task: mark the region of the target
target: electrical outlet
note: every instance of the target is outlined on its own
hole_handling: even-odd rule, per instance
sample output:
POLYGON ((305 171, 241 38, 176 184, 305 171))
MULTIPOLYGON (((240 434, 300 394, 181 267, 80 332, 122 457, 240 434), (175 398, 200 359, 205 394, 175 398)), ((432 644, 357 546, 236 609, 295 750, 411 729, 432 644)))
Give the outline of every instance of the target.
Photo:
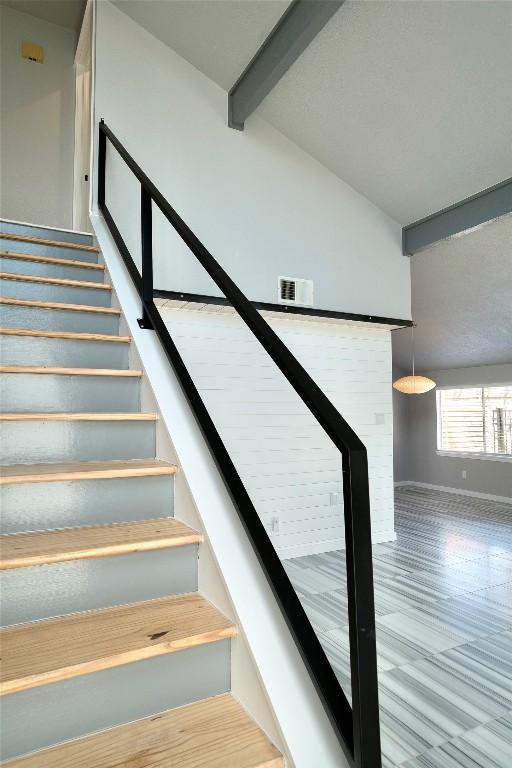
POLYGON ((341 493, 333 492, 331 493, 330 494, 330 506, 334 506, 338 505, 342 503, 342 498, 343 498, 341 493))
POLYGON ((279 533, 280 528, 280 524, 279 517, 273 517, 271 521, 271 528, 273 533, 279 533))
POLYGON ((463 469, 465 470, 462 470, 462 479, 467 479, 467 470, 463 469))

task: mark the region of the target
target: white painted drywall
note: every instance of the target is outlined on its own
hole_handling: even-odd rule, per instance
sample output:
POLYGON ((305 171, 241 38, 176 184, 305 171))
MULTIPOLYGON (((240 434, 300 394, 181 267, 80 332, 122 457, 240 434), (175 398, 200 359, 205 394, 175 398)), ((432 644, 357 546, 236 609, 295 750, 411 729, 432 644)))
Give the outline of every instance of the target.
MULTIPOLYGON (((247 295, 253 300, 276 301, 278 275, 311 278, 315 285, 315 306, 392 317, 410 317, 410 285, 409 260, 401 255, 401 231, 399 225, 255 114, 243 133, 226 128, 227 93, 107 1, 97 4, 95 92, 95 117, 104 119, 150 177, 247 295)), ((158 288, 218 294, 192 256, 157 219, 155 281, 158 288)), ((122 233, 133 252, 138 251, 138 223, 131 204, 139 198, 138 182, 120 170, 119 163, 108 153, 107 202, 122 233)))
MULTIPOLYGON (((344 548, 342 478, 341 455, 255 338, 233 311, 209 305, 199 312, 190 305, 180 308, 168 305, 161 308, 161 313, 250 495, 281 558, 287 558, 344 548)), ((355 327, 339 322, 326 322, 275 316, 266 319, 332 401, 366 445, 368 452, 373 541, 380 542, 394 539, 393 481, 393 458, 390 331, 371 327, 355 327)))
POLYGON ((74 31, 42 20, 30 15, 2 6, 0 10, 1 28, 1 138, 0 209, 2 217, 51 226, 70 228, 72 224, 75 80, 73 66, 76 37, 74 31), (21 58, 21 41, 28 41, 42 45, 44 49, 44 64, 39 64, 21 58))

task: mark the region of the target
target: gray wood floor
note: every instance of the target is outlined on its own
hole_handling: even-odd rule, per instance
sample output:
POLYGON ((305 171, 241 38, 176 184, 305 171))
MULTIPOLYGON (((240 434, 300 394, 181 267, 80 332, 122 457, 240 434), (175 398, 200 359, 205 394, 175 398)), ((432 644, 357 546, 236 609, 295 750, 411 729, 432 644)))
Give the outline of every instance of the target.
MULTIPOLYGON (((397 542, 373 546, 383 766, 407 768, 512 768, 512 505, 410 486, 397 489, 395 499, 397 542)), ((286 568, 345 691, 350 694, 344 554, 340 551, 286 560, 286 568)))

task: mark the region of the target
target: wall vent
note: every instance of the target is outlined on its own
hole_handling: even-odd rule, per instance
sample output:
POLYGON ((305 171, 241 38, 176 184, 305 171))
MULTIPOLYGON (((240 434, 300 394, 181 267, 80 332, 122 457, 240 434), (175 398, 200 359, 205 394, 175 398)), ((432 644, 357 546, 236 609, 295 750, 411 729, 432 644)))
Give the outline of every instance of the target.
POLYGON ((279 277, 278 282, 278 303, 282 304, 306 306, 313 306, 313 281, 299 278, 279 277))

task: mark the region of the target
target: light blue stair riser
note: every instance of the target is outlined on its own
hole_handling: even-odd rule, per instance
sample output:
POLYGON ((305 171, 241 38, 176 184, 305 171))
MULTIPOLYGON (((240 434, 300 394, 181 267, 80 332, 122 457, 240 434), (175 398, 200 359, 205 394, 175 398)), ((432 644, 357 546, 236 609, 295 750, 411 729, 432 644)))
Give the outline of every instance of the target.
POLYGON ((34 282, 21 280, 1 279, 1 292, 3 296, 12 298, 87 305, 94 306, 109 307, 111 303, 111 291, 102 289, 89 288, 34 282))
POLYGON ((229 640, 224 640, 55 683, 4 696, 2 703, 2 722, 3 728, 2 759, 8 759, 87 734, 119 725, 202 699, 228 692, 231 686, 230 669, 231 657, 229 640))
POLYGON ((0 304, 0 327, 11 328, 24 328, 38 330, 46 330, 72 332, 95 333, 117 335, 119 331, 119 316, 99 313, 49 309, 5 304, 0 304))
POLYGON ((6 238, 0 238, 0 251, 5 251, 41 256, 55 257, 65 259, 75 259, 85 261, 92 263, 98 263, 98 252, 64 247, 57 247, 49 245, 27 242, 6 238))
POLYGON ((0 573, 0 586, 2 597, 1 626, 49 618, 79 611, 83 611, 197 591, 197 544, 188 546, 105 557, 79 560, 62 563, 8 570, 0 573))
POLYGON ((0 357, 3 365, 29 365, 33 366, 114 369, 128 369, 128 344, 123 342, 112 342, 23 336, 5 335, 0 337, 0 357))
POLYGON ((13 273, 67 279, 80 280, 100 283, 105 282, 105 271, 79 266, 71 266, 2 257, 0 260, 0 271, 13 273))
POLYGON ((23 531, 45 530, 63 527, 81 526, 159 518, 174 515, 174 476, 144 476, 122 478, 41 483, 26 483, 0 486, 1 533, 15 533, 23 531))
POLYGON ((81 233, 34 225, 14 222, 0 221, 0 233, 10 233, 18 235, 34 237, 64 242, 69 242, 78 244, 93 245, 93 239, 91 234, 81 233))
POLYGON ((139 458, 144 459, 155 457, 155 422, 101 422, 3 421, 0 426, 0 439, 2 462, 9 465, 14 464, 124 460, 139 458))
POLYGON ((34 412, 135 412, 140 410, 140 378, 128 376, 111 376, 11 373, 1 373, 0 378, 0 410, 9 413, 34 412))

